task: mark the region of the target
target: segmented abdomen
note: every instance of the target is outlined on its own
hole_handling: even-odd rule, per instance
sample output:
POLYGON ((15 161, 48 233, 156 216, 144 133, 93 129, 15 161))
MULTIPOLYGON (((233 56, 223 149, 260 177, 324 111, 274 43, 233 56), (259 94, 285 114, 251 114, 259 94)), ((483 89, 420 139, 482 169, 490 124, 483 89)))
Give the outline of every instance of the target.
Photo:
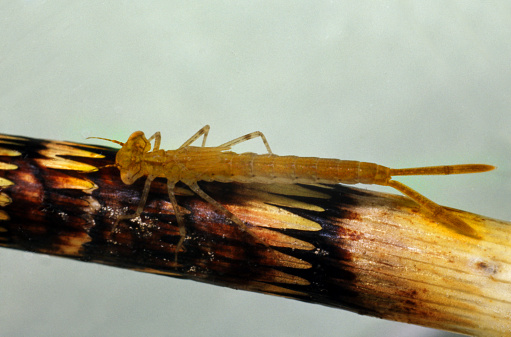
POLYGON ((228 182, 235 181, 246 183, 254 182, 265 183, 320 183, 333 184, 337 183, 354 184, 358 183, 386 185, 389 178, 389 168, 372 163, 331 159, 325 159, 313 157, 282 156, 272 155, 260 155, 253 153, 238 154, 230 152, 220 154, 222 164, 217 166, 219 170, 213 170, 209 172, 209 177, 203 176, 201 180, 212 180, 228 182))

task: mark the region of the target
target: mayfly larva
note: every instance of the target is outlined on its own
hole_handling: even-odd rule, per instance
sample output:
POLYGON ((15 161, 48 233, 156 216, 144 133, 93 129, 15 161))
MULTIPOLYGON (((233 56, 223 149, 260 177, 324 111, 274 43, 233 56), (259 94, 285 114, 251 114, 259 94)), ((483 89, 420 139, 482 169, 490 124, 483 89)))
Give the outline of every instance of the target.
POLYGON ((442 175, 483 172, 493 170, 495 166, 479 164, 452 165, 394 169, 372 163, 312 157, 282 156, 274 155, 264 135, 259 131, 248 134, 215 147, 205 147, 206 141, 210 128, 207 124, 176 150, 160 150, 161 134, 157 132, 147 139, 142 131, 134 132, 125 143, 100 137, 88 137, 110 141, 123 146, 117 153, 114 166, 119 168, 122 182, 129 185, 143 176, 147 176, 138 208, 134 214, 119 216, 116 222, 140 216, 146 203, 151 183, 157 177, 166 178, 169 198, 174 210, 179 228, 180 239, 176 247, 176 257, 186 237, 185 221, 179 210, 174 191, 176 183, 181 182, 185 184, 195 193, 209 203, 218 211, 223 213, 243 231, 253 236, 257 241, 267 245, 254 235, 246 225, 236 216, 203 191, 198 185, 197 181, 217 181, 222 182, 261 183, 344 184, 374 184, 393 187, 414 200, 438 219, 452 225, 464 234, 477 237, 475 230, 449 211, 400 182, 390 179, 394 176, 413 175, 442 175), (268 152, 267 154, 244 153, 240 154, 229 151, 232 146, 257 137, 261 138, 268 152), (202 135, 203 139, 201 147, 189 146, 202 135), (151 150, 152 139, 154 144, 151 150))

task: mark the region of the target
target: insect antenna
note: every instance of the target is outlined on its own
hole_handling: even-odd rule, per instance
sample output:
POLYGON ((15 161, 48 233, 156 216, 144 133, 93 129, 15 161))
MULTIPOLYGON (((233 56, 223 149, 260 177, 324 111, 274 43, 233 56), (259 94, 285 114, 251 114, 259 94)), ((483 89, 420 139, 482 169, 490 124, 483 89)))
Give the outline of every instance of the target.
POLYGON ((99 170, 100 169, 111 167, 118 167, 118 165, 116 164, 109 164, 107 165, 102 166, 96 168, 99 170))
MULTIPOLYGON (((88 137, 85 139, 99 139, 109 141, 115 143, 119 145, 124 146, 124 143, 120 142, 121 141, 113 140, 109 139, 100 137, 88 137)), ((110 164, 98 167, 96 168, 99 170, 104 168, 113 167, 118 167, 118 164, 116 163, 114 164, 110 164)))
POLYGON ((109 141, 115 143, 119 145, 124 146, 124 143, 123 143, 119 141, 105 138, 99 137, 88 137, 85 139, 99 139, 109 141))

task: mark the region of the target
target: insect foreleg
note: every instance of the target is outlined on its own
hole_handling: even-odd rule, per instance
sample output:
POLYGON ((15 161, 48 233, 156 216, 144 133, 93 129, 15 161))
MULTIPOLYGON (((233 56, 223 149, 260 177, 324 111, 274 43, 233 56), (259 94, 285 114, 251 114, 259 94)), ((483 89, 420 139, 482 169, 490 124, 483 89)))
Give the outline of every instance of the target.
POLYGON ((180 239, 176 246, 175 255, 175 261, 177 264, 177 258, 179 251, 183 244, 186 237, 186 229, 184 220, 183 216, 179 210, 179 207, 174 193, 175 183, 167 180, 167 186, 169 198, 174 210, 179 229, 180 239))
POLYGON ((434 217, 444 221, 452 225, 459 230, 463 234, 478 238, 479 236, 473 228, 463 221, 457 217, 452 214, 442 206, 436 203, 409 187, 397 181, 393 180, 388 180, 387 185, 392 187, 398 190, 409 197, 415 201, 428 211, 431 212, 434 217))
POLYGON ((159 150, 161 140, 161 136, 160 132, 157 132, 154 134, 149 138, 148 139, 149 142, 151 142, 151 140, 155 139, 154 145, 152 151, 156 151, 159 150))
POLYGON ((228 217, 234 223, 239 226, 240 230, 249 234, 258 242, 262 243, 264 246, 269 247, 267 244, 254 234, 252 232, 239 218, 207 194, 200 188, 196 182, 185 182, 193 192, 194 192, 204 200, 213 206, 217 211, 222 213, 228 217))
POLYGON ((139 217, 143 210, 146 203, 152 181, 157 177, 154 176, 148 176, 146 180, 140 201, 136 211, 132 214, 120 215, 117 219, 114 226, 117 226, 120 221, 128 219, 132 219, 138 217, 139 217))
POLYGON ((184 148, 190 145, 201 136, 204 135, 202 145, 203 148, 205 146, 206 140, 210 129, 210 125, 206 125, 202 128, 191 137, 184 143, 179 147, 179 149, 184 148))
POLYGON ((250 140, 254 138, 259 137, 261 138, 269 154, 273 154, 266 138, 263 133, 259 131, 255 131, 255 132, 250 133, 220 145, 219 147, 231 147, 242 142, 250 140))

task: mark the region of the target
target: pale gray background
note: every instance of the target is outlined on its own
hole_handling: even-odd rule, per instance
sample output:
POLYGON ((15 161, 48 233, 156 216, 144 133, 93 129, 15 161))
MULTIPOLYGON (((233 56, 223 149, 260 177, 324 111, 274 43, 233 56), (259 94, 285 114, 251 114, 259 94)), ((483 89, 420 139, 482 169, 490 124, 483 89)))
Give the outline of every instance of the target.
MULTIPOLYGON (((176 147, 206 123, 212 124, 210 144, 218 144, 255 130, 264 131, 275 153, 374 161, 392 167, 480 162, 496 164, 500 170, 487 174, 452 177, 428 177, 401 179, 439 203, 506 220, 511 219, 511 166, 509 162, 511 113, 511 2, 420 1, 284 2, 267 1, 249 2, 210 1, 205 4, 186 1, 155 1, 151 3, 123 1, 26 1, 4 1, 0 6, 0 133, 83 142, 88 135, 125 140, 133 130, 142 130, 149 134, 161 130, 163 148, 176 147)), ((273 297, 22 252, 0 249, 0 335, 5 336, 171 336, 451 336, 438 331, 360 316, 340 310, 273 297)), ((259 140, 240 147, 239 151, 265 151, 259 140)))

